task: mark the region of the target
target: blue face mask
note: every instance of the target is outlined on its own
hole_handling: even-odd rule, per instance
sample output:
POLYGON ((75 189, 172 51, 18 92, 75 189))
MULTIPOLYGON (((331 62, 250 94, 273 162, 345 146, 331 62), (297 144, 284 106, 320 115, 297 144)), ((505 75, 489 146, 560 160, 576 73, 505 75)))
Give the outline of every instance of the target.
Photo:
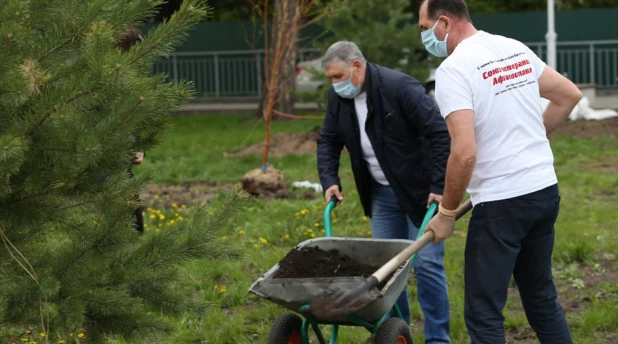
POLYGON ((361 89, 361 85, 354 86, 351 81, 352 71, 351 71, 349 80, 342 81, 338 83, 334 83, 333 86, 336 93, 341 97, 351 99, 355 97, 360 93, 361 89))
POLYGON ((448 57, 447 49, 447 45, 448 33, 446 35, 444 41, 439 41, 435 35, 434 29, 440 21, 438 20, 432 28, 425 31, 421 33, 422 41, 426 48, 428 52, 437 57, 448 57))

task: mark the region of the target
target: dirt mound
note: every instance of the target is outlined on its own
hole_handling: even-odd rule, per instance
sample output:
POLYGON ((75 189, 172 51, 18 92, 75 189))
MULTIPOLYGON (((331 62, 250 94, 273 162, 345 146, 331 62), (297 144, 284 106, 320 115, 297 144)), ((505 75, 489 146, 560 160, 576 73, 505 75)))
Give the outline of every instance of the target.
POLYGON ((278 272, 275 277, 278 278, 313 278, 336 277, 346 277, 353 276, 368 277, 379 268, 357 262, 347 255, 340 254, 338 250, 334 249, 327 251, 321 249, 316 246, 291 250, 279 263, 280 267, 278 272))
POLYGON ((618 117, 597 121, 593 120, 584 120, 568 121, 555 130, 550 136, 563 136, 579 138, 592 138, 603 135, 613 135, 618 136, 618 117))
MULTIPOLYGON (((322 250, 317 246, 312 247, 294 248, 279 262, 279 269, 274 278, 322 278, 345 277, 360 277, 367 278, 380 268, 380 266, 374 266, 361 263, 356 261, 347 255, 341 253, 336 249, 332 249, 328 251, 322 250)), ((382 289, 394 274, 391 274, 387 279, 378 285, 378 289, 382 289)))
MULTIPOLYGON (((271 136, 269 155, 275 157, 281 157, 290 154, 316 154, 317 145, 316 141, 319 136, 320 127, 318 126, 311 131, 302 133, 281 133, 271 136)), ((261 142, 232 153, 224 153, 224 157, 235 157, 257 155, 259 156, 263 154, 264 148, 264 143, 261 142)))

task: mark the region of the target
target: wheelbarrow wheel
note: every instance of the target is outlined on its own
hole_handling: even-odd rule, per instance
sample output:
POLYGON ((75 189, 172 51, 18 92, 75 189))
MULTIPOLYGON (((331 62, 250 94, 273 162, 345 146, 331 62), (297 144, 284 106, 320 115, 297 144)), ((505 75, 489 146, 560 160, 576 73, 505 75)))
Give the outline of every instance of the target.
POLYGON ((411 334, 409 326, 405 322, 399 318, 388 318, 380 327, 378 331, 373 339, 373 344, 413 344, 413 340, 411 334))
POLYGON ((269 334, 267 344, 301 344, 301 335, 302 319, 297 315, 293 313, 286 313, 275 320, 272 326, 269 334))

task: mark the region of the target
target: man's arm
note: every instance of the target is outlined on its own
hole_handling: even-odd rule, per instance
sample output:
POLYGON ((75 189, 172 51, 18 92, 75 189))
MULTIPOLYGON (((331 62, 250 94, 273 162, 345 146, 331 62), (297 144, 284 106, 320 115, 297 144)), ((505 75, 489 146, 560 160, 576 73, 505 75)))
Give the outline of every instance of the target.
POLYGON ((563 122, 566 120, 574 108, 582 98, 582 94, 575 84, 559 73, 550 67, 546 66, 539 79, 540 96, 549 100, 550 102, 543 115, 544 123, 547 134, 551 133, 554 130, 563 122))
POLYGON ((398 98, 402 106, 403 114, 408 119, 408 123, 429 140, 431 148, 432 180, 430 188, 430 193, 437 195, 442 195, 444 190, 444 183, 448 157, 449 157, 451 140, 449 134, 445 121, 441 116, 438 108, 433 99, 425 93, 425 88, 417 81, 411 78, 406 78, 402 85, 399 86, 400 92, 398 98))
POLYGON ((338 171, 340 164, 340 156, 344 144, 337 130, 337 120, 334 114, 334 102, 336 102, 335 95, 332 87, 329 91, 329 100, 325 118, 317 142, 317 164, 320 181, 325 192, 333 185, 337 185, 340 192, 341 188, 340 180, 338 176, 338 171))
POLYGON ((474 112, 471 110, 459 110, 450 114, 446 120, 451 138, 451 154, 448 160, 446 175, 446 181, 444 194, 442 200, 443 207, 450 210, 454 210, 458 208, 464 196, 472 174, 476 161, 476 155, 477 149, 474 128, 474 112))

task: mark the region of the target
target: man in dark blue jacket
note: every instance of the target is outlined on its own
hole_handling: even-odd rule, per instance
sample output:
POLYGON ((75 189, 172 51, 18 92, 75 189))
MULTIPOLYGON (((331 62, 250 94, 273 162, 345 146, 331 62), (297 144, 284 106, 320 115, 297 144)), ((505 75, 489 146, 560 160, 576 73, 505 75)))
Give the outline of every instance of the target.
MULTIPOLYGON (((318 168, 320 179, 327 202, 333 197, 343 200, 338 172, 341 152, 345 145, 349 153, 356 186, 366 216, 371 218, 373 238, 415 239, 428 205, 433 201, 440 201, 444 185, 446 165, 450 151, 450 138, 445 122, 432 98, 426 95, 424 87, 415 79, 403 73, 367 62, 358 47, 352 42, 341 41, 334 44, 329 48, 322 60, 326 76, 334 83, 330 89, 326 116, 317 142, 318 168)), ((418 252, 414 267, 417 281, 418 299, 425 316, 425 343, 450 343, 449 332, 449 304, 446 278, 443 263, 444 245, 431 243, 418 252)), ((409 303, 405 289, 397 302, 406 322, 410 321, 409 303)))

